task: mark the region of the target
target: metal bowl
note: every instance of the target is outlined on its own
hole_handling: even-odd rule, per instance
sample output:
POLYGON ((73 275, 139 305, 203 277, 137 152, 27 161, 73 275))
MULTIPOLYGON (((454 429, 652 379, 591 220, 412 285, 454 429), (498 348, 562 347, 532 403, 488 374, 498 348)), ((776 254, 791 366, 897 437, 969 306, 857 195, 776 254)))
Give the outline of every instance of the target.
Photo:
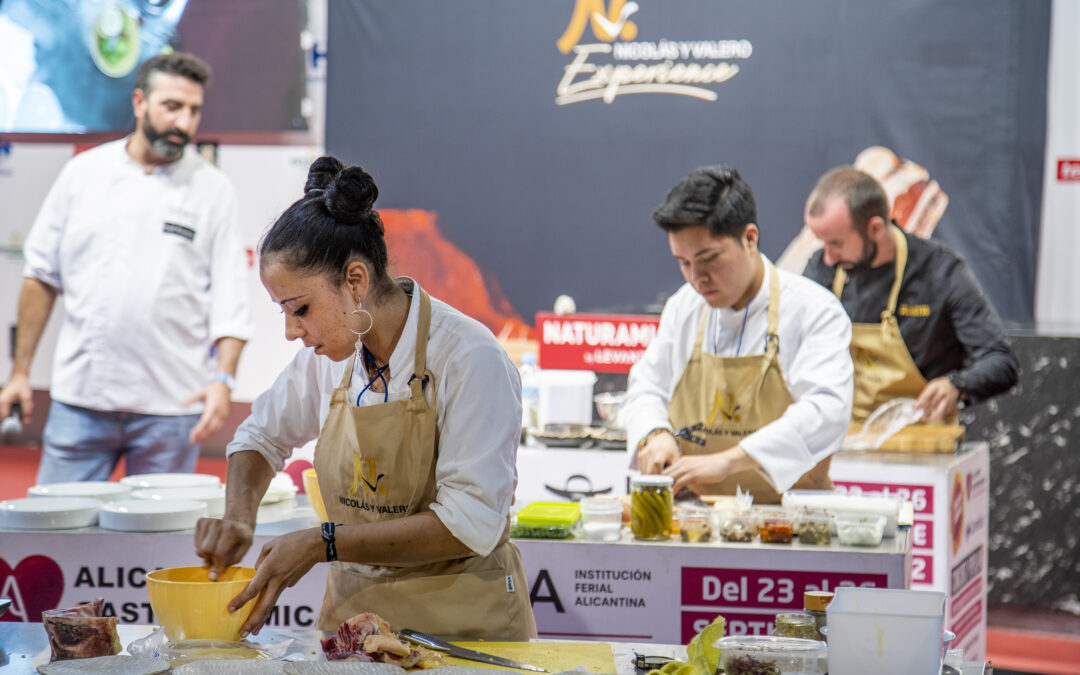
POLYGON ((626 397, 626 391, 617 391, 615 392, 608 392, 595 395, 594 400, 600 419, 608 429, 621 431, 625 429, 620 416, 621 407, 626 397))

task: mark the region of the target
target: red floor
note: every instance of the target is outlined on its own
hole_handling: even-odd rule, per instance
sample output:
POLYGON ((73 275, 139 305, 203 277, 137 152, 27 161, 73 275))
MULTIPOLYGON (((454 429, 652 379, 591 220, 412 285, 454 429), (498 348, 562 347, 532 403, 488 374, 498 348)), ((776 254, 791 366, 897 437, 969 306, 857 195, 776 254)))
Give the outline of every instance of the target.
MULTIPOLYGON (((1044 675, 1080 675, 1080 617, 1065 614, 1010 607, 991 607, 989 611, 987 643, 988 659, 993 662, 997 672, 1006 671, 1044 675)), ((34 484, 40 450, 36 448, 0 446, 0 500, 25 497, 28 488, 34 484)), ((215 474, 225 481, 226 463, 223 458, 203 458, 198 463, 197 472, 215 474)), ((112 477, 115 481, 124 475, 122 462, 112 477)))

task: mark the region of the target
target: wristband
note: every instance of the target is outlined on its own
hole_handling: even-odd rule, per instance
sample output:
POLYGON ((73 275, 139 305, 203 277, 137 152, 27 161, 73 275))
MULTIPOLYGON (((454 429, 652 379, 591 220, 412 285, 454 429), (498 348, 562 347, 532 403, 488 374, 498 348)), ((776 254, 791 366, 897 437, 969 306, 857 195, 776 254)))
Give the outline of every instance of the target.
POLYGON ((235 379, 232 375, 222 372, 216 372, 211 379, 211 382, 222 382, 232 392, 235 388, 235 379))
POLYGON ((656 427, 648 432, 639 442, 636 449, 639 451, 650 441, 656 436, 665 432, 674 435, 670 429, 666 427, 656 427))
POLYGON ((328 562, 332 562, 337 560, 337 555, 335 537, 335 528, 342 523, 324 522, 322 525, 322 538, 326 543, 326 553, 328 562))

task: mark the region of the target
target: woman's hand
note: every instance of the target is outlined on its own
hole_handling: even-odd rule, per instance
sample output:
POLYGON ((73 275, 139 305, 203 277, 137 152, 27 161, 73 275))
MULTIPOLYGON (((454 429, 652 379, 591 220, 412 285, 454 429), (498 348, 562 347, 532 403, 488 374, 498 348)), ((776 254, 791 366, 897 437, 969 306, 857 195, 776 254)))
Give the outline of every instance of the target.
POLYGON ((249 618, 242 628, 242 637, 259 632, 268 618, 283 590, 293 586, 317 563, 326 560, 326 550, 319 527, 289 533, 276 538, 264 546, 255 565, 256 574, 243 591, 230 601, 227 611, 234 612, 262 592, 249 618))
POLYGON ((250 547, 253 539, 253 529, 249 524, 237 520, 202 518, 196 523, 195 542, 197 554, 203 559, 205 567, 209 568, 209 578, 216 581, 224 570, 242 559, 250 547))

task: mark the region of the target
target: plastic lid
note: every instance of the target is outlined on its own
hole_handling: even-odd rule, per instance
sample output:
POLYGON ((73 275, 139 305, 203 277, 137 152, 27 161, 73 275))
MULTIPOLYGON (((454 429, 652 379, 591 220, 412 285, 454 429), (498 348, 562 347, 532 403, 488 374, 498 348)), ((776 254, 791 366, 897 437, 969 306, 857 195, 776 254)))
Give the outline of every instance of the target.
POLYGON ((633 485, 656 487, 672 486, 674 482, 672 476, 660 475, 647 475, 641 474, 632 477, 631 481, 633 485))
POLYGON ((580 508, 582 513, 587 514, 605 514, 622 513, 622 504, 619 499, 612 497, 583 497, 580 501, 580 508))
POLYGON ((826 646, 825 642, 805 639, 770 636, 741 635, 724 637, 716 641, 713 646, 725 652, 729 650, 738 650, 751 653, 792 654, 821 654, 825 652, 826 646))
POLYGON ((520 356, 521 365, 536 365, 538 361, 538 357, 536 353, 532 352, 523 352, 520 356))
POLYGON ((580 507, 577 503, 561 502, 535 502, 527 505, 520 510, 517 515, 518 523, 529 526, 572 526, 580 517, 580 507))
POLYGON ((813 611, 825 611, 833 599, 835 593, 824 591, 806 591, 804 594, 804 608, 813 611))

